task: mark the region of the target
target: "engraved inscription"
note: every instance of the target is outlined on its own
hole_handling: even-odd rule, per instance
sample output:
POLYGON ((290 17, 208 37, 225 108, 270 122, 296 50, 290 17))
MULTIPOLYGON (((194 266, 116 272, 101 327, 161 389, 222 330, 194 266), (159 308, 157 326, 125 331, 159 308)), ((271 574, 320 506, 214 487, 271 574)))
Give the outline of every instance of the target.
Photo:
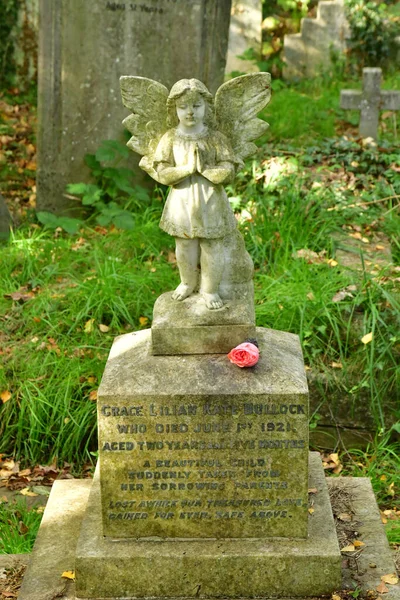
POLYGON ((188 523, 189 531, 208 533, 212 537, 219 530, 221 522, 237 523, 238 535, 245 530, 249 536, 258 536, 259 527, 268 529, 273 522, 275 530, 290 533, 290 526, 283 525, 300 512, 307 519, 307 487, 304 476, 294 477, 290 465, 296 465, 296 471, 306 475, 308 418, 306 404, 301 402, 230 402, 206 400, 202 402, 177 402, 169 404, 158 402, 126 404, 105 404, 99 407, 101 417, 100 436, 101 460, 117 473, 116 485, 107 491, 108 504, 104 509, 107 522, 119 522, 135 535, 156 535, 158 531, 168 531, 168 524, 188 523), (158 530, 157 522, 166 523, 158 530))

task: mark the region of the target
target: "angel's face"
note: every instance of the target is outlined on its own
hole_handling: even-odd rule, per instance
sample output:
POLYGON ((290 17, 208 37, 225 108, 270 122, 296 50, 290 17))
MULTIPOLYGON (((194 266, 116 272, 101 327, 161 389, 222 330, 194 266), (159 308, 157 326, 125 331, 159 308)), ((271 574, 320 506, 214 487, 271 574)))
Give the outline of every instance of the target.
POLYGON ((182 125, 186 128, 195 129, 204 123, 204 121, 206 106, 205 102, 201 95, 197 92, 187 92, 177 99, 176 104, 177 115, 180 123, 182 125))

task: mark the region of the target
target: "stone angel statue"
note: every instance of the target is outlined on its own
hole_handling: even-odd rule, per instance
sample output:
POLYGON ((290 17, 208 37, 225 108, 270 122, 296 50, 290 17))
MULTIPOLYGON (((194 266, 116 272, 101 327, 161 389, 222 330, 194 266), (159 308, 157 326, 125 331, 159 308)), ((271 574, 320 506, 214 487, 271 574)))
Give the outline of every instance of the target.
POLYGON ((179 302, 199 290, 208 309, 220 309, 223 305, 223 299, 242 292, 240 284, 252 280, 253 266, 237 228, 237 222, 223 186, 232 181, 237 170, 241 168, 244 159, 256 151, 254 140, 264 133, 269 125, 256 116, 270 100, 270 75, 266 73, 254 73, 235 78, 221 85, 215 96, 215 101, 205 85, 197 79, 183 79, 174 84, 170 91, 160 83, 143 77, 123 76, 120 80, 123 103, 133 113, 122 122, 132 135, 127 146, 142 156, 139 166, 158 182, 171 186, 159 226, 176 239, 176 256, 181 282, 171 296, 179 302))

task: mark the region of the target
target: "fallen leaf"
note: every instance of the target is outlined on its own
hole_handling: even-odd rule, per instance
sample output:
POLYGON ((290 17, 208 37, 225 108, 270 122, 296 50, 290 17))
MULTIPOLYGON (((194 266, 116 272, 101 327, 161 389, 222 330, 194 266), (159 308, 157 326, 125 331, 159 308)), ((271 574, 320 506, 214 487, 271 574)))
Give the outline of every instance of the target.
POLYGON ((328 262, 327 260, 329 266, 332 267, 336 267, 339 263, 335 260, 331 258, 332 259, 328 259, 328 262))
POLYGON ((312 291, 307 294, 307 298, 312 301, 316 300, 315 299, 315 296, 312 291))
POLYGON ((12 395, 10 391, 6 390, 0 394, 0 398, 4 404, 5 403, 10 399, 12 395))
POLYGON ((383 582, 387 584, 394 585, 396 585, 397 584, 399 580, 395 572, 390 574, 381 576, 382 583, 383 582))
POLYGON ((32 490, 36 495, 49 496, 50 494, 50 487, 49 487, 38 485, 39 486, 34 486, 33 485, 32 490))
POLYGON ((395 494, 394 486, 394 482, 393 482, 388 486, 387 490, 387 494, 391 496, 394 496, 395 494))
POLYGON ((140 319, 139 320, 140 326, 144 326, 147 325, 148 321, 149 321, 148 317, 142 316, 138 318, 140 319))
POLYGON ((301 258, 305 260, 310 264, 315 263, 319 263, 324 262, 325 258, 326 251, 324 250, 318 253, 308 249, 301 249, 297 251, 295 256, 298 258, 301 258))
POLYGON ((332 594, 332 600, 341 600, 341 597, 340 596, 336 594, 332 594))
POLYGON ((98 326, 99 330, 103 333, 107 333, 109 331, 110 327, 104 324, 99 324, 98 326))
POLYGON ((97 399, 97 395, 98 391, 96 390, 92 390, 89 395, 89 400, 92 401, 96 401, 97 399))
POLYGON ((342 363, 338 362, 334 362, 334 360, 331 364, 331 367, 334 368, 338 369, 342 369, 343 367, 342 363))
POLYGON ((308 510, 309 514, 313 515, 312 514, 316 511, 315 510, 314 508, 309 508, 308 510))
POLYGON ((371 342, 373 338, 373 333, 371 332, 365 335, 361 338, 361 342, 366 345, 367 344, 371 342))
POLYGON ((19 523, 19 533, 22 535, 26 535, 24 534, 28 533, 29 529, 21 520, 19 523))
POLYGON ((65 578, 71 580, 75 580, 75 572, 73 571, 64 571, 61 576, 63 578, 65 578))
POLYGON ((85 323, 84 328, 84 332, 86 333, 90 333, 93 331, 94 319, 90 319, 85 323))
POLYGON ((4 295, 5 298, 10 298, 15 301, 23 303, 28 301, 33 298, 34 298, 34 294, 32 291, 28 292, 27 292, 18 291, 13 293, 4 295))
POLYGON ((382 476, 381 474, 380 481, 386 481, 387 479, 387 477, 384 473, 382 476))
POLYGON ((330 454, 329 455, 329 460, 338 465, 340 464, 339 455, 336 453, 332 453, 330 454))
POLYGON ((355 546, 352 544, 350 544, 341 549, 341 552, 354 552, 355 550, 355 546))
POLYGON ((390 592, 389 591, 389 589, 388 589, 383 581, 381 581, 381 582, 376 588, 376 590, 377 592, 382 594, 390 592))
POLYGON ((338 515, 338 519, 344 522, 348 522, 352 521, 352 516, 348 513, 341 513, 338 515))
POLYGON ((310 488, 309 490, 308 488, 308 493, 312 494, 316 494, 318 493, 318 489, 316 488, 310 488))
POLYGON ((97 381, 97 377, 92 375, 87 378, 87 382, 91 384, 95 383, 97 381))
POLYGON ((38 495, 38 494, 32 491, 27 487, 19 491, 19 495, 20 494, 24 496, 31 497, 37 497, 38 495))
POLYGON ((332 298, 332 302, 339 302, 343 300, 348 297, 353 298, 353 294, 347 289, 349 288, 344 288, 337 292, 332 298))
POLYGON ((355 540, 353 543, 353 544, 356 548, 365 546, 365 543, 359 540, 355 540))
POLYGON ((22 470, 18 472, 18 476, 21 477, 26 477, 30 475, 31 473, 31 469, 27 468, 27 469, 22 470))

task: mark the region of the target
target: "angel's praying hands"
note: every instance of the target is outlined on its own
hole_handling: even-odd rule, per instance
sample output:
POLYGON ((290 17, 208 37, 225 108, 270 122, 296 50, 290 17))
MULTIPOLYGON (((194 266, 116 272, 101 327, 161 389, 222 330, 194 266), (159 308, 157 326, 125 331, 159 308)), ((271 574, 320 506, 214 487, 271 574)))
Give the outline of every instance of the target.
POLYGON ((172 295, 173 299, 180 301, 199 290, 208 309, 219 309, 224 305, 219 292, 224 270, 224 240, 236 233, 237 223, 223 186, 232 180, 243 159, 253 153, 256 148, 251 142, 265 131, 267 124, 255 117, 269 100, 269 74, 259 73, 236 78, 221 86, 216 95, 215 108, 212 96, 204 84, 195 79, 184 79, 177 82, 169 91, 159 83, 140 77, 121 77, 121 86, 124 104, 134 112, 123 122, 133 135, 127 146, 144 155, 139 165, 158 182, 171 186, 159 227, 175 237, 177 260, 181 282, 172 295))

